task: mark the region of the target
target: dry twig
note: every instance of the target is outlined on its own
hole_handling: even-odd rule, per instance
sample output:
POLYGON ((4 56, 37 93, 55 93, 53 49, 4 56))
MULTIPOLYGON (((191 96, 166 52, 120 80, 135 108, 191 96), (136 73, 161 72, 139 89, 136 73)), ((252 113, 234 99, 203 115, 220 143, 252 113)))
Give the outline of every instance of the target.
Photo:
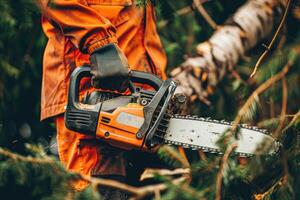
POLYGON ((208 160, 206 158, 206 157, 205 153, 201 150, 198 150, 198 154, 200 159, 204 161, 208 160))
POLYGON ((143 173, 140 178, 141 181, 152 178, 157 174, 162 176, 166 176, 183 175, 189 175, 190 173, 190 169, 188 168, 178 168, 173 170, 165 169, 155 169, 147 168, 143 173))
POLYGON ((205 9, 202 4, 202 1, 200 0, 193 0, 193 4, 201 15, 210 26, 215 30, 219 27, 218 26, 215 22, 210 16, 205 9))
MULTIPOLYGON (((88 176, 80 175, 81 178, 86 181, 90 182, 92 185, 97 186, 103 186, 110 187, 118 189, 129 192, 129 193, 133 194, 135 199, 140 199, 148 195, 153 194, 157 191, 163 191, 167 189, 168 185, 163 183, 159 184, 152 185, 140 187, 136 187, 132 186, 113 180, 106 179, 100 178, 95 178, 88 176)), ((180 177, 169 182, 175 185, 183 182, 187 179, 184 177, 180 177)))
POLYGON ((282 79, 282 107, 280 116, 279 121, 279 125, 274 134, 275 139, 276 137, 277 139, 280 134, 280 130, 281 131, 284 125, 286 112, 287 108, 287 82, 284 76, 282 79))
POLYGON ((223 175, 226 164, 229 157, 232 151, 237 147, 237 143, 234 143, 229 146, 228 146, 224 155, 223 155, 221 164, 220 169, 217 175, 216 184, 216 196, 215 200, 221 200, 221 196, 222 182, 223 175))
MULTIPOLYGON (((175 14, 176 16, 180 16, 185 15, 192 12, 193 10, 192 6, 186 6, 186 7, 179 9, 176 11, 175 10, 175 14)), ((159 29, 163 28, 168 24, 170 20, 168 19, 164 20, 162 20, 157 24, 159 25, 157 25, 159 29)), ((209 0, 200 0, 201 5, 202 4, 211 1, 209 0)))
POLYGON ((299 117, 300 119, 300 110, 295 114, 294 113, 293 118, 288 125, 284 128, 283 132, 292 126, 296 121, 296 119, 297 121, 299 117))
MULTIPOLYGON (((184 15, 185 15, 191 12, 192 10, 191 6, 187 6, 185 7, 180 9, 175 12, 175 15, 179 16, 184 15)), ((162 20, 157 24, 159 25, 157 25, 159 29, 161 29, 165 27, 169 22, 169 20, 162 20)))
POLYGON ((278 35, 282 28, 288 12, 290 5, 291 0, 288 0, 284 13, 284 14, 276 31, 271 41, 267 47, 266 45, 266 50, 264 52, 259 58, 255 65, 254 69, 251 75, 250 76, 251 79, 256 73, 259 66, 270 50, 274 44, 275 41, 278 35))
POLYGON ((279 179, 276 183, 265 192, 261 194, 255 194, 254 197, 255 200, 261 200, 265 199, 265 197, 274 191, 276 187, 277 188, 279 186, 281 186, 283 181, 284 181, 285 177, 284 175, 283 177, 279 179))
POLYGON ((40 164, 53 164, 54 162, 53 160, 47 157, 43 158, 36 158, 28 156, 28 157, 23 156, 16 154, 4 149, 0 148, 0 154, 7 157, 12 158, 10 159, 26 162, 40 164))
POLYGON ((179 153, 185 161, 185 165, 187 165, 190 169, 190 164, 187 157, 183 147, 179 146, 178 149, 179 153))

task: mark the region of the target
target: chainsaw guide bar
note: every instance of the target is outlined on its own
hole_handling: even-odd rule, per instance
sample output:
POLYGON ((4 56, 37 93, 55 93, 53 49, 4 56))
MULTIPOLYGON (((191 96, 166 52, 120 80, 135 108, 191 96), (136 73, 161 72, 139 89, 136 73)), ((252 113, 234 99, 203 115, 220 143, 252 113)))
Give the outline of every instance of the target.
MULTIPOLYGON (((170 120, 169 127, 164 138, 164 143, 170 145, 183 146, 181 147, 196 150, 201 150, 204 152, 220 154, 224 154, 223 153, 218 145, 216 144, 221 137, 231 128, 233 123, 225 121, 213 120, 209 118, 203 118, 195 116, 188 116, 174 115, 170 120)), ((238 126, 239 133, 238 131, 237 147, 234 151, 235 155, 243 157, 248 157, 253 156, 256 152, 256 148, 262 148, 262 144, 271 143, 267 154, 274 155, 278 153, 281 146, 282 145, 269 135, 266 129, 262 129, 244 124, 243 124, 238 126)))

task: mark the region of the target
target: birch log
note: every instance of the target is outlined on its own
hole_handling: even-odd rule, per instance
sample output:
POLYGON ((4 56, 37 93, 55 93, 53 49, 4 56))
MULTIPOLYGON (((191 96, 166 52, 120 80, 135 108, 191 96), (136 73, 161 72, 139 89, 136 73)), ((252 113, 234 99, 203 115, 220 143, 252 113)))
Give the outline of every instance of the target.
POLYGON ((171 75, 179 84, 177 92, 183 92, 189 97, 197 95, 201 100, 205 100, 210 92, 210 88, 212 88, 223 78, 227 71, 232 70, 240 58, 244 56, 247 51, 257 45, 258 42, 270 34, 274 28, 276 19, 281 15, 286 4, 286 0, 249 0, 241 7, 235 13, 224 25, 219 27, 214 33, 209 40, 199 44, 197 47, 198 56, 189 58, 179 67, 175 68, 171 73, 171 75))

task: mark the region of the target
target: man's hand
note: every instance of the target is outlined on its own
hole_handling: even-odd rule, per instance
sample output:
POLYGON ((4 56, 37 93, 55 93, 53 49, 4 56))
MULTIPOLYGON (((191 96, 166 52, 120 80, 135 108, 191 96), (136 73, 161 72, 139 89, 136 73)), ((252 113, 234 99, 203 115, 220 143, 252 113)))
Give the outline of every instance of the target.
POLYGON ((91 68, 91 72, 93 75, 92 80, 92 84, 95 88, 99 88, 107 90, 123 92, 128 88, 129 80, 129 71, 127 58, 116 44, 109 44, 105 46, 95 50, 90 56, 91 68))
POLYGON ((187 98, 187 100, 192 102, 197 99, 210 106, 210 102, 207 99, 208 95, 214 91, 212 89, 215 84, 215 72, 209 71, 207 67, 205 67, 205 63, 200 62, 203 60, 196 57, 192 57, 194 58, 189 58, 180 66, 172 70, 170 76, 177 82, 178 86, 175 93, 184 93, 187 98))

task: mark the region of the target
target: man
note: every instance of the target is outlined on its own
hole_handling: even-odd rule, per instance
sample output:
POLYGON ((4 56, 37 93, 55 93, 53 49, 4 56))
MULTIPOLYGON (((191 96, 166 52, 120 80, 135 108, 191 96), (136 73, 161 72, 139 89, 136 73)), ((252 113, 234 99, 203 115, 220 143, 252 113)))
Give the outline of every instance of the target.
MULTIPOLYGON (((132 0, 56 0, 46 1, 40 0, 40 5, 43 12, 42 26, 48 40, 44 55, 41 109, 41 119, 54 118, 57 129, 57 136, 59 156, 61 161, 67 169, 86 175, 114 178, 119 180, 126 176, 125 161, 122 151, 103 144, 89 136, 71 131, 65 127, 63 115, 67 101, 67 93, 70 75, 75 68, 86 64, 91 65, 92 73, 92 85, 96 88, 100 88, 118 92, 124 91, 127 87, 129 69, 138 70, 153 73, 160 77, 165 79, 166 58, 155 25, 155 12, 153 7, 150 3, 145 7, 136 7, 132 0)), ((85 188, 88 183, 81 181, 74 183, 74 187, 79 190, 85 188)))

